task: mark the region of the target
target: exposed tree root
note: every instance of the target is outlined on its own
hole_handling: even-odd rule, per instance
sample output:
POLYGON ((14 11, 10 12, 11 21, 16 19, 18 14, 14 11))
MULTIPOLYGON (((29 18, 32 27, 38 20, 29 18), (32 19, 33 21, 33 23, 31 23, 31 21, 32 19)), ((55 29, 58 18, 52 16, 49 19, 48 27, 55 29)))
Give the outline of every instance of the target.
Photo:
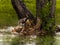
POLYGON ((15 32, 20 33, 18 34, 23 36, 24 34, 24 36, 33 35, 43 35, 47 33, 48 32, 44 30, 40 30, 40 25, 41 23, 39 18, 37 18, 37 21, 36 25, 31 25, 35 23, 33 23, 33 20, 28 19, 25 23, 25 24, 22 28, 21 25, 16 26, 14 30, 15 32))

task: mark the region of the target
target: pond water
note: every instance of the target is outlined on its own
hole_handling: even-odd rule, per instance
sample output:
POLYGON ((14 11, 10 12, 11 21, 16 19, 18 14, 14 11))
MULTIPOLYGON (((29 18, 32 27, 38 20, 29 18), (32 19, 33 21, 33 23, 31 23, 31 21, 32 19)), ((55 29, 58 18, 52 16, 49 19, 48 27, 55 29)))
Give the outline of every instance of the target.
POLYGON ((60 45, 60 35, 56 34, 57 35, 53 37, 48 35, 46 36, 36 37, 38 36, 28 36, 22 37, 24 36, 15 35, 8 33, 9 34, 3 32, 8 32, 6 31, 0 31, 0 45, 60 45))

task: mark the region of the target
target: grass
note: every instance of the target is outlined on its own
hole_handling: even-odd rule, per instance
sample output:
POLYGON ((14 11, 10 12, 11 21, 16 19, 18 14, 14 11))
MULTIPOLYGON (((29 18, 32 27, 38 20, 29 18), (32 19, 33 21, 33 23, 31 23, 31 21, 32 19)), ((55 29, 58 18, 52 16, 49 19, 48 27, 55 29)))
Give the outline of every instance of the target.
POLYGON ((33 15, 36 15, 36 0, 24 0, 24 2, 29 10, 30 10, 33 15))
POLYGON ((60 25, 60 0, 56 0, 56 25, 60 25))
MULTIPOLYGON (((0 0, 0 27, 7 26, 12 26, 17 25, 18 20, 17 15, 15 11, 12 6, 11 1, 12 0, 0 0)), ((33 15, 35 15, 36 10, 34 9, 36 8, 35 5, 35 0, 29 0, 31 1, 25 0, 26 5, 29 10, 30 10, 33 15)))
MULTIPOLYGON (((31 42, 35 42, 36 45, 53 45, 54 44, 54 40, 56 40, 51 36, 40 36, 42 37, 32 38, 30 41, 31 36, 30 38, 28 37, 23 38, 25 37, 14 37, 11 42, 12 45, 20 45, 18 44, 23 45, 27 43, 31 44, 31 42)), ((33 44, 32 43, 32 45, 33 45, 33 44)))
POLYGON ((17 17, 16 13, 13 8, 11 2, 11 0, 0 0, 0 27, 3 26, 7 26, 16 25, 17 23, 17 17))
MULTIPOLYGON (((10 26, 13 25, 11 26, 17 25, 18 20, 17 15, 15 11, 12 6, 11 1, 12 0, 0 0, 0 27, 6 26, 10 26)), ((31 12, 33 15, 36 15, 36 3, 35 5, 36 1, 37 0, 24 0, 25 3, 27 7, 31 12)), ((56 24, 60 24, 60 5, 59 7, 60 3, 60 0, 56 0, 56 24)))

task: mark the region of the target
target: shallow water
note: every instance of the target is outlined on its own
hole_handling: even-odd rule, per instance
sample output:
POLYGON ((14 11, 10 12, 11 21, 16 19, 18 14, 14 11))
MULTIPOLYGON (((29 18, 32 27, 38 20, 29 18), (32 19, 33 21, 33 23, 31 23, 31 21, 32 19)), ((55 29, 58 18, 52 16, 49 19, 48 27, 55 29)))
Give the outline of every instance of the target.
POLYGON ((46 37, 36 37, 36 38, 34 37, 34 38, 32 38, 33 36, 32 37, 19 37, 19 36, 14 36, 14 35, 2 35, 0 36, 0 45, 53 45, 53 44, 55 45, 59 45, 60 42, 60 37, 55 37, 56 40, 55 40, 55 42, 54 41, 52 37, 49 36, 46 36, 46 37), (55 44, 54 44, 55 43, 55 44))
POLYGON ((42 36, 42 37, 37 37, 37 36, 26 36, 26 37, 23 37, 18 35, 13 35, 14 34, 6 33, 6 32, 11 32, 7 30, 7 31, 4 31, 4 28, 3 31, 1 31, 2 29, 0 31, 0 45, 60 45, 60 35, 59 35, 60 33, 59 34, 57 33, 56 36, 53 37, 52 36, 42 36), (5 32, 5 33, 4 33, 5 32), (6 33, 6 34, 5 33, 6 33))

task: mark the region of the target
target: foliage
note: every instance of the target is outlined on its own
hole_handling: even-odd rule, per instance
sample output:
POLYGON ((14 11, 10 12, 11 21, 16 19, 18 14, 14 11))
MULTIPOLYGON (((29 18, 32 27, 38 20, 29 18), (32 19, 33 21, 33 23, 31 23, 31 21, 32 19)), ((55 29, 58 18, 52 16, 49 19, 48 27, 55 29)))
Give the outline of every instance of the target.
POLYGON ((55 25, 55 18, 53 17, 51 17, 50 13, 51 15, 51 9, 50 9, 52 4, 50 0, 50 2, 48 1, 46 1, 46 3, 42 5, 42 6, 39 11, 39 14, 41 15, 39 15, 42 21, 42 29, 45 30, 50 31, 48 32, 54 31, 55 25))
POLYGON ((20 45, 20 38, 18 37, 14 37, 11 42, 11 45, 20 45))
POLYGON ((35 42, 36 45, 53 45, 55 40, 52 36, 48 35, 50 36, 47 35, 45 36, 43 36, 39 37, 39 36, 36 38, 32 38, 27 36, 25 37, 14 37, 12 40, 11 44, 14 45, 20 45, 18 44, 22 45, 25 45, 27 43, 31 44, 29 43, 33 42, 31 43, 35 42), (31 40, 30 41, 30 39, 31 39, 31 40))
MULTIPOLYGON (((6 25, 6 26, 9 26, 9 25, 17 25, 17 21, 19 20, 17 19, 16 12, 14 10, 11 4, 11 0, 0 0, 0 27, 6 25)), ((35 3, 36 3, 36 0, 24 0, 24 1, 27 7, 35 15, 36 14, 36 4, 35 3)), ((50 6, 46 4, 46 5, 44 9, 42 9, 42 11, 43 13, 42 13, 44 16, 43 17, 41 16, 44 19, 43 21, 47 21, 48 24, 46 25, 47 26, 49 27, 50 24, 51 24, 50 22, 53 22, 54 19, 51 20, 51 19, 48 19, 49 18, 48 15, 45 15, 48 14, 49 11, 45 11, 48 10, 47 6, 50 6), (48 17, 48 18, 45 18, 45 17, 48 17), (50 20, 50 21, 47 21, 47 20, 50 20), (46 8, 46 9, 45 8, 46 8), (44 12, 43 11, 44 11, 44 12)), ((60 18, 59 18, 60 16, 59 15, 60 13, 59 13, 60 11, 59 10, 60 9, 60 6, 59 5, 60 3, 59 3, 60 1, 59 0, 56 0, 57 1, 57 4, 56 5, 57 8, 56 8, 56 24, 60 24, 60 20, 59 20, 60 18)), ((45 23, 45 22, 42 22, 42 23, 45 23)), ((44 30, 46 27, 44 27, 44 30)), ((45 25, 45 24, 42 24, 45 25)))
POLYGON ((54 43, 55 39, 51 36, 50 35, 48 36, 49 35, 45 36, 37 37, 36 41, 37 43, 37 45, 54 45, 54 43))

